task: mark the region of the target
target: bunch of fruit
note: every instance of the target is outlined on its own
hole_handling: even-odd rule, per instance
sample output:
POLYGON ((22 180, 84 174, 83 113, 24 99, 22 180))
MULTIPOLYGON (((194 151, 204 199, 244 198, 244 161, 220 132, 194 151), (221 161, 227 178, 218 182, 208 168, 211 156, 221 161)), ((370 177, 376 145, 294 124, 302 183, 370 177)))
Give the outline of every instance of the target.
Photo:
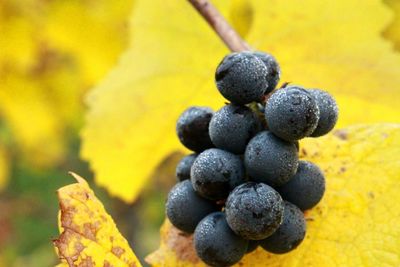
POLYGON ((166 214, 172 224, 179 229, 188 233, 194 233, 194 243, 197 254, 206 263, 212 266, 229 266, 239 261, 245 253, 251 252, 259 245, 267 251, 279 254, 289 252, 298 246, 305 237, 306 225, 302 211, 312 208, 320 201, 325 190, 325 179, 320 169, 311 162, 299 160, 298 155, 299 146, 298 140, 305 137, 317 137, 325 134, 332 130, 337 120, 338 112, 335 100, 326 92, 318 89, 305 89, 299 86, 285 86, 274 91, 280 77, 280 68, 274 57, 266 53, 258 52, 231 53, 223 59, 216 71, 215 77, 218 90, 230 102, 215 113, 208 107, 191 107, 184 111, 178 120, 176 130, 181 143, 195 153, 184 157, 179 163, 176 169, 177 183, 169 193, 166 205, 166 214))

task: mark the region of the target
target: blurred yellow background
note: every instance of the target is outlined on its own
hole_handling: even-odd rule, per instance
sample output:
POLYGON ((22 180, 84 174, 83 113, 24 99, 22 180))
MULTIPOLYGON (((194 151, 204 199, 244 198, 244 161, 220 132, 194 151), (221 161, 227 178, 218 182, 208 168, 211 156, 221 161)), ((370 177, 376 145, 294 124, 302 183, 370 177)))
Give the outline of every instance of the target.
MULTIPOLYGON (((0 0, 0 266, 50 266, 58 263, 51 241, 58 234, 57 223, 57 213, 58 205, 55 193, 57 188, 71 182, 71 178, 67 176, 67 171, 73 170, 91 178, 86 164, 79 160, 79 130, 82 126, 84 115, 84 94, 100 80, 117 62, 119 56, 128 45, 128 17, 132 9, 133 1, 86 1, 74 0, 70 1, 12 0, 0 0)), ((113 200, 109 199, 108 204, 113 205, 113 200)))
MULTIPOLYGON (((224 102, 213 86, 213 72, 219 61, 228 51, 212 31, 186 2, 131 0, 126 1, 88 0, 0 0, 0 266, 52 266, 58 262, 51 241, 58 236, 56 189, 73 181, 66 172, 72 170, 87 178, 140 259, 158 246, 158 229, 164 217, 164 196, 174 182, 174 165, 183 153, 174 134, 174 123, 180 112, 188 105, 209 105, 216 108, 224 102), (96 174, 94 179, 87 163, 80 158, 87 160, 96 174)), ((389 122, 400 122, 400 110, 397 103, 400 97, 400 0, 338 1, 326 3, 309 0, 302 2, 299 10, 299 1, 219 0, 213 1, 238 32, 255 48, 272 52, 281 63, 284 81, 290 81, 308 86, 326 87, 338 100, 341 112, 339 127, 360 123, 389 122)))

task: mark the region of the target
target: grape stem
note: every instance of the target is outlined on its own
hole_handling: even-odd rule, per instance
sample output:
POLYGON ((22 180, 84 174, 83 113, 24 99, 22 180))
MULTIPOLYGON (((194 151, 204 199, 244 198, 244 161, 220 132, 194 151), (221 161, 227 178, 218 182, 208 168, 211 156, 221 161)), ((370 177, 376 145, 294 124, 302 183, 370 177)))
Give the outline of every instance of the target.
POLYGON ((233 52, 237 52, 251 50, 251 48, 229 24, 227 21, 216 8, 209 0, 188 0, 193 6, 213 29, 222 40, 229 49, 233 52))

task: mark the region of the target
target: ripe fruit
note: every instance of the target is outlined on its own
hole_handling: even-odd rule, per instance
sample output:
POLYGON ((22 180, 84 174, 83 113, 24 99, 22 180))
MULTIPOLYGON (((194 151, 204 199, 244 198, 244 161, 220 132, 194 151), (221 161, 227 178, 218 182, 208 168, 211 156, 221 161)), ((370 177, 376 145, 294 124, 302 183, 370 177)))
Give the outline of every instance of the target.
POLYGON ((235 234, 229 227, 226 221, 224 213, 220 212, 216 212, 209 215, 202 220, 197 227, 194 234, 194 243, 197 254, 205 263, 211 266, 229 266, 238 262, 246 252, 248 244, 248 241, 235 234))
POLYGON ((185 180, 175 185, 171 190, 168 196, 166 207, 166 214, 172 224, 177 228, 183 231, 188 233, 192 233, 195 229, 198 223, 207 215, 212 212, 217 211, 217 208, 215 204, 205 199, 200 197, 193 189, 190 180, 185 180))
POLYGON ((211 141, 209 136, 208 129, 209 123, 213 114, 213 112, 210 108, 206 107, 190 107, 183 112, 180 116, 177 122, 176 129, 177 134, 182 144, 188 148, 196 152, 200 152, 206 149, 214 146, 211 141))
POLYGON ((253 181, 266 183, 272 186, 279 186, 284 184, 296 173, 298 162, 298 158, 297 149, 294 143, 287 142, 278 138, 268 131, 263 131, 251 139, 247 146, 244 157, 244 160, 247 173, 253 181))
POLYGON ((190 173, 191 167, 193 164, 197 156, 197 154, 191 154, 182 158, 178 164, 176 168, 176 177, 178 181, 182 181, 188 179, 190 179, 190 173))
POLYGON ((272 253, 279 254, 286 253, 294 249, 301 243, 305 236, 306 230, 306 223, 302 211, 294 205, 286 201, 285 202, 285 207, 282 224, 279 227, 271 236, 261 241, 260 240, 260 245, 266 250, 272 253))
POLYGON ((264 239, 272 234, 279 226, 281 224, 284 210, 283 201, 280 195, 271 187, 262 183, 248 182, 235 188, 230 194, 226 202, 225 211, 228 224, 235 233, 246 239, 255 240, 259 240, 264 239))
POLYGON ((338 117, 338 108, 335 99, 327 92, 322 90, 316 89, 308 90, 315 99, 319 109, 320 113, 320 117, 316 128, 311 135, 313 137, 318 137, 324 135, 333 129, 337 121, 338 117))
POLYGON ((222 107, 221 109, 214 113, 209 125, 209 133, 211 140, 216 147, 223 149, 236 154, 242 154, 245 150, 248 141, 259 131, 260 131, 261 125, 258 119, 251 109, 245 106, 239 106, 232 104, 222 107))
POLYGON ((318 203, 322 197, 325 189, 325 181, 321 170, 310 162, 298 160, 299 139, 310 136, 316 137, 329 132, 334 126, 337 120, 338 112, 335 100, 328 93, 318 89, 306 90, 302 87, 282 85, 280 89, 270 94, 276 87, 280 77, 280 67, 272 55, 261 52, 241 52, 230 54, 223 59, 215 73, 216 84, 221 94, 231 102, 213 114, 211 109, 204 107, 192 107, 183 112, 178 121, 176 131, 182 144, 196 152, 183 158, 176 167, 176 177, 180 182, 170 192, 166 205, 166 212, 169 219, 174 226, 189 233, 194 231, 194 246, 199 257, 209 266, 229 266, 238 262, 244 254, 252 252, 260 245, 267 251, 278 254, 286 253, 296 248, 305 237, 306 225, 302 210, 309 209, 318 203))
POLYGON ((243 163, 239 157, 226 151, 220 149, 212 148, 200 153, 194 162, 191 169, 191 180, 193 187, 198 194, 208 199, 215 200, 220 200, 226 198, 231 190, 240 184, 244 182, 244 176, 245 178, 243 163))
POLYGON ((295 141, 305 137, 311 135, 318 125, 319 115, 319 108, 313 96, 306 90, 297 86, 291 86, 278 90, 270 96, 266 104, 265 110, 265 114, 269 130, 279 137, 287 141, 295 141))
POLYGON ((267 68, 267 79, 268 87, 264 94, 267 94, 274 90, 278 83, 280 78, 280 68, 278 63, 274 57, 270 54, 263 52, 258 51, 252 53, 261 60, 262 60, 265 65, 267 68))
POLYGON ((254 101, 259 101, 268 89, 268 83, 267 78, 268 70, 264 63, 256 56, 250 52, 241 52, 239 53, 231 53, 224 58, 217 68, 215 75, 216 85, 221 94, 228 100, 236 104, 247 104, 254 101))
POLYGON ((311 208, 315 206, 321 199, 324 193, 325 189, 325 180, 324 176, 322 172, 318 166, 310 162, 306 161, 299 161, 299 164, 297 172, 289 181, 289 182, 282 186, 278 190, 284 199, 296 205, 302 210, 306 210, 311 208))

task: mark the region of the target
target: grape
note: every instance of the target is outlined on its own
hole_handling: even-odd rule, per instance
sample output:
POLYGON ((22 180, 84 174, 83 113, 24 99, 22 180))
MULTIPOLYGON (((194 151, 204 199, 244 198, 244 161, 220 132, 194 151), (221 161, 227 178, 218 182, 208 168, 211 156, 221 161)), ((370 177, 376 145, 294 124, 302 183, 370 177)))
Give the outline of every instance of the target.
POLYGON ((320 113, 320 117, 316 128, 311 135, 313 137, 318 137, 324 135, 333 129, 337 121, 338 117, 338 108, 335 99, 327 92, 322 90, 316 89, 308 90, 315 99, 319 109, 320 113))
POLYGON ((197 156, 197 154, 191 154, 182 158, 180 162, 178 164, 176 168, 176 177, 178 181, 182 181, 188 179, 190 179, 190 173, 191 167, 193 164, 197 156))
POLYGON ((263 131, 251 139, 247 146, 244 156, 244 160, 247 173, 253 181, 266 183, 272 186, 277 186, 282 185, 288 181, 296 173, 298 162, 298 158, 297 149, 294 143, 287 142, 278 138, 268 131, 263 131))
POLYGON ((267 68, 267 79, 268 87, 264 94, 267 94, 274 90, 278 83, 280 78, 280 68, 278 63, 274 57, 267 53, 258 51, 252 53, 261 60, 262 60, 265 65, 267 68))
POLYGON ((268 72, 267 68, 262 61, 250 52, 241 52, 239 53, 231 53, 224 58, 217 68, 215 78, 217 87, 221 94, 228 100, 236 104, 247 104, 254 101, 259 101, 267 90, 268 86, 267 76, 268 72))
POLYGON ((317 128, 319 117, 319 108, 313 96, 306 90, 297 86, 291 86, 278 90, 270 96, 266 104, 265 111, 266 120, 270 131, 274 133, 277 136, 287 141, 295 141, 310 135, 317 128))
POLYGON ((212 148, 205 151, 199 154, 191 168, 191 179, 193 187, 200 195, 208 199, 215 200, 220 200, 226 198, 231 190, 240 184, 244 182, 244 176, 245 178, 243 163, 239 157, 226 151, 220 149, 212 148))
POLYGON ((299 161, 299 164, 297 172, 288 182, 278 189, 284 199, 298 206, 301 210, 305 210, 309 209, 313 207, 320 201, 323 196, 325 189, 325 180, 324 176, 322 172, 318 166, 310 162, 306 161, 299 161))
POLYGON ((221 94, 230 102, 214 113, 210 108, 194 106, 185 110, 177 120, 176 131, 181 144, 195 152, 182 158, 176 168, 176 177, 179 182, 169 193, 166 205, 166 215, 173 225, 179 229, 188 233, 194 232, 193 240, 197 256, 210 266, 230 266, 240 261, 244 254, 254 251, 259 245, 269 252, 277 254, 286 253, 296 248, 305 237, 306 224, 302 210, 308 209, 316 205, 321 199, 325 190, 325 179, 321 170, 311 162, 299 160, 300 139, 307 137, 316 137, 326 134, 334 128, 338 118, 338 109, 334 98, 328 93, 319 89, 307 90, 299 86, 283 84, 279 90, 274 91, 280 79, 280 66, 274 57, 268 53, 244 51, 232 53, 223 58, 215 73, 216 86, 221 94))
POLYGON ((208 131, 209 123, 213 114, 213 112, 210 108, 206 107, 198 107, 194 106, 187 109, 181 114, 177 122, 176 129, 177 134, 181 143, 189 149, 196 152, 200 152, 208 148, 214 147, 210 139, 208 131))
POLYGON ((259 240, 264 239, 269 236, 278 228, 281 223, 284 210, 283 201, 279 193, 269 186, 263 183, 247 182, 237 187, 230 193, 226 202, 225 211, 228 224, 235 233, 246 239, 255 240, 259 240))
POLYGON ((192 233, 199 222, 207 215, 218 210, 216 205, 210 201, 200 197, 193 189, 190 180, 185 180, 175 185, 171 190, 168 196, 166 207, 166 214, 171 223, 177 228, 183 231, 188 233, 192 233))
POLYGON ((285 201, 284 208, 283 222, 275 232, 270 236, 264 240, 260 241, 260 245, 266 250, 272 253, 279 254, 286 253, 294 249, 301 243, 305 236, 306 230, 306 223, 302 211, 297 207, 291 203, 285 201))
POLYGON ((220 212, 215 212, 204 218, 198 225, 194 234, 194 245, 198 256, 207 264, 211 266, 229 266, 238 262, 244 255, 247 249, 248 241, 235 234, 229 227, 226 221, 224 213, 220 212))
POLYGON ((209 125, 209 133, 211 140, 216 147, 223 149, 236 154, 242 154, 245 150, 247 143, 256 133, 260 131, 261 125, 255 114, 248 107, 231 104, 225 106, 216 112, 215 113, 212 118, 209 125))

